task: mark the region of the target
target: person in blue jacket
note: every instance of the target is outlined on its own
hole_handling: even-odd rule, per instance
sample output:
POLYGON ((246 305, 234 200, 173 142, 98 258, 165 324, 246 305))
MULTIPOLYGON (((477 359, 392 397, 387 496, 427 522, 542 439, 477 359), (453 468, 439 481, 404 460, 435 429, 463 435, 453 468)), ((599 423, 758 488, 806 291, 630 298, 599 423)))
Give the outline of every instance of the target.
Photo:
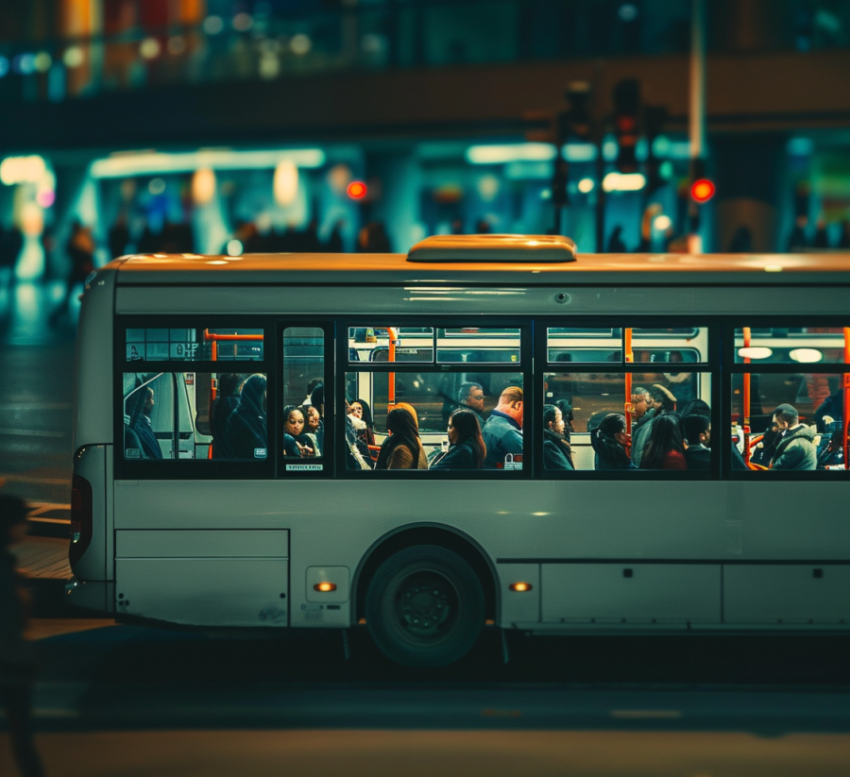
POLYGON ((515 386, 509 386, 502 391, 497 406, 491 413, 483 429, 483 437, 487 452, 485 462, 485 469, 495 469, 503 467, 508 454, 521 455, 523 450, 523 389, 515 386))
POLYGON ((636 469, 626 449, 627 440, 626 421, 623 415, 615 413, 611 413, 604 417, 599 425, 591 434, 591 444, 595 453, 595 470, 613 470, 636 469))
POLYGON ((450 415, 447 429, 450 446, 448 451, 437 459, 431 464, 430 469, 445 470, 475 470, 483 468, 486 455, 486 449, 477 415, 472 409, 457 409, 450 415))

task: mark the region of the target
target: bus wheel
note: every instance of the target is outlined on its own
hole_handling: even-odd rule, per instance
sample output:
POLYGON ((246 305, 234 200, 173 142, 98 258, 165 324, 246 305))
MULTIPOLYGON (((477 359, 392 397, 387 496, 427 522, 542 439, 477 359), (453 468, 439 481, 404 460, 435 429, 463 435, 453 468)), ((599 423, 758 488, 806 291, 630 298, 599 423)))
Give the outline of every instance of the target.
POLYGON ((366 619, 372 637, 382 652, 395 662, 409 666, 445 666, 457 661, 467 653, 478 639, 484 621, 485 607, 482 585, 471 567, 456 553, 438 546, 423 545, 405 549, 393 555, 380 566, 370 583, 366 597, 366 619))

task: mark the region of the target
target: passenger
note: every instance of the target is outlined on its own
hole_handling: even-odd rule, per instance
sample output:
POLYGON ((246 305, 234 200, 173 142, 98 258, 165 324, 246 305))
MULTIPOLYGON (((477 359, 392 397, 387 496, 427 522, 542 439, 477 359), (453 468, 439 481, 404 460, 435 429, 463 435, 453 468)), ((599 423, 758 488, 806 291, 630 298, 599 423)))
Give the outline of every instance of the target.
POLYGON ((324 388, 322 383, 319 383, 313 390, 310 395, 310 405, 318 410, 321 418, 324 418, 324 388))
POLYGON ((365 428, 358 430, 358 437, 368 445, 375 446, 374 424, 369 404, 364 399, 357 399, 350 404, 350 414, 364 422, 365 428))
POLYGON ((817 466, 817 455, 815 446, 813 442, 815 435, 813 428, 800 423, 798 411, 791 404, 782 404, 777 407, 773 415, 773 420, 781 436, 770 464, 770 468, 776 470, 815 470, 817 466))
POLYGON ((136 406, 131 418, 131 430, 136 433, 142 447, 143 457, 151 459, 162 459, 163 457, 160 445, 154 433, 150 416, 154 406, 154 391, 150 386, 146 386, 137 391, 136 406))
POLYGON ((238 405, 229 418, 227 424, 227 434, 228 446, 233 458, 244 459, 265 458, 268 443, 266 405, 266 395, 267 383, 265 375, 253 374, 242 383, 238 405))
POLYGON ((284 427, 284 456, 309 457, 315 455, 315 450, 310 439, 305 433, 305 416, 301 408, 295 405, 290 405, 285 407, 283 411, 284 427))
POLYGON ((571 447, 567 441, 564 433, 566 425, 562 410, 554 405, 545 405, 543 418, 544 426, 543 458, 545 470, 574 470, 571 447))
POLYGON ((631 398, 631 402, 633 406, 632 417, 632 433, 634 434, 635 430, 650 420, 652 416, 648 415, 649 405, 649 393, 644 387, 637 387, 632 390, 631 398))
POLYGON ((640 425, 632 434, 632 442, 631 451, 632 461, 639 467, 650 436, 652 425, 657 418, 676 410, 676 398, 667 387, 657 384, 653 384, 648 391, 651 406, 647 413, 648 420, 640 425))
POLYGON ((305 425, 303 434, 310 440, 314 451, 314 456, 318 457, 322 455, 323 443, 323 429, 324 425, 318 410, 310 405, 304 405, 300 408, 305 419, 305 425))
POLYGON ((640 469, 665 470, 686 470, 685 448, 681 430, 679 417, 674 413, 666 413, 653 419, 648 441, 643 453, 640 464, 640 469))
POLYGON ((485 423, 484 410, 485 394, 482 385, 476 382, 465 382, 460 385, 457 394, 457 408, 470 410, 475 414, 481 428, 485 423))
MULTIPOLYGON (((668 382, 668 387, 675 396, 680 406, 691 400, 695 397, 695 373, 683 372, 677 373, 662 373, 668 382)), ((675 349, 669 353, 671 363, 684 363, 684 358, 682 352, 675 349)))
POLYGON ((472 409, 462 408, 454 411, 449 418, 447 433, 450 445, 449 450, 432 463, 430 469, 437 470, 474 470, 483 468, 486 455, 486 447, 484 443, 477 415, 472 409))
POLYGON ((217 460, 234 458, 229 448, 227 436, 227 421, 239 403, 239 382, 241 377, 237 374, 227 373, 218 376, 218 395, 213 405, 210 417, 210 427, 213 439, 212 452, 212 458, 217 460))
POLYGON ((302 403, 302 406, 308 406, 312 404, 312 394, 315 389, 323 384, 322 378, 315 378, 308 381, 306 392, 306 396, 302 403))
POLYGON ((609 470, 621 470, 636 469, 626 450, 626 444, 628 440, 626 429, 626 421, 623 415, 615 413, 610 413, 604 417, 591 436, 591 444, 595 454, 595 469, 600 471, 609 470))
POLYGON ((681 422, 684 435, 687 442, 687 447, 684 453, 688 471, 709 471, 711 458, 710 439, 711 425, 709 417, 694 414, 683 418, 681 422))
POLYGON ((503 390, 498 403, 483 428, 483 436, 487 452, 485 463, 486 469, 496 469, 504 465, 507 454, 521 455, 523 450, 523 391, 520 387, 512 386, 503 390))
POLYGON ((418 414, 414 406, 408 403, 400 402, 395 405, 395 408, 399 408, 407 410, 412 416, 414 420, 417 429, 417 431, 419 427, 418 414))
POLYGON ((397 407, 389 412, 387 419, 387 428, 390 434, 382 445, 375 469, 428 469, 427 457, 419 437, 418 426, 413 414, 407 409, 403 407, 397 407))

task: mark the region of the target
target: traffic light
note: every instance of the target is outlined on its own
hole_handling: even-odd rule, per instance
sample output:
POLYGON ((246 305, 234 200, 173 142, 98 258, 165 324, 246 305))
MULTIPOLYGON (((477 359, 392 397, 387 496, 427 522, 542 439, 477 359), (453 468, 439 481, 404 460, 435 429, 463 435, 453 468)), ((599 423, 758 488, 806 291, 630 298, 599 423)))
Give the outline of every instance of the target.
POLYGON ((636 147, 638 139, 638 120, 640 109, 640 85, 636 79, 627 79, 620 81, 613 89, 614 117, 614 126, 619 148, 616 163, 618 170, 622 173, 638 173, 639 167, 636 155, 636 147))
POLYGON ((360 181, 353 181, 347 185, 347 194, 350 199, 355 200, 363 200, 366 196, 368 192, 367 185, 360 181))
POLYGON ((709 201, 714 195, 716 188, 713 182, 706 178, 700 178, 692 183, 690 190, 691 199, 698 204, 703 204, 709 201))

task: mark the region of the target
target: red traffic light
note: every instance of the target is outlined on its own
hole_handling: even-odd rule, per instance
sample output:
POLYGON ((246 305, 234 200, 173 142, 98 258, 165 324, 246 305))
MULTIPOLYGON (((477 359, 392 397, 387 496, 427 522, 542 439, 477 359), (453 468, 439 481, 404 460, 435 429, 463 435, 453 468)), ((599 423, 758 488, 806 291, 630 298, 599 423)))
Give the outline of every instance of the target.
POLYGON ((347 185, 347 193, 350 198, 356 200, 363 199, 367 193, 367 188, 366 184, 360 181, 353 181, 347 185))
POLYGON ((709 201, 714 196, 716 188, 713 182, 707 179, 697 179, 691 186, 690 192, 692 199, 696 202, 701 204, 709 201))

